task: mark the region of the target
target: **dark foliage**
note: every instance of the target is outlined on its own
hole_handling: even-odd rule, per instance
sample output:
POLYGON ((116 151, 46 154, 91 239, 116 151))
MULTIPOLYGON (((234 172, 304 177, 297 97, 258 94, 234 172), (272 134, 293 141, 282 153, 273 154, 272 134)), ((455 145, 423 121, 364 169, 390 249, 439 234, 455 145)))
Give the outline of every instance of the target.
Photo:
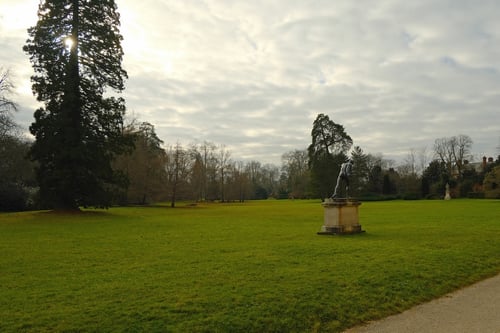
POLYGON ((122 92, 127 74, 121 67, 123 52, 120 44, 122 37, 119 32, 119 15, 113 0, 60 0, 41 2, 38 13, 38 24, 28 30, 29 34, 24 50, 30 57, 35 73, 32 77, 33 91, 44 106, 35 112, 35 121, 29 129, 36 139, 31 151, 31 157, 38 162, 37 177, 40 187, 40 195, 55 208, 72 209, 84 206, 106 207, 110 205, 114 194, 126 183, 124 178, 112 170, 111 161, 130 144, 123 135, 123 116, 125 112, 124 100, 120 97, 104 97, 108 88, 117 93, 122 92), (69 47, 68 38, 72 42, 69 47))
POLYGON ((347 158, 346 154, 353 144, 351 137, 346 133, 344 127, 330 120, 328 116, 323 114, 319 114, 313 124, 313 127, 311 132, 312 142, 308 148, 309 164, 311 175, 311 183, 317 197, 325 198, 330 195, 335 185, 335 180, 341 165, 347 158))

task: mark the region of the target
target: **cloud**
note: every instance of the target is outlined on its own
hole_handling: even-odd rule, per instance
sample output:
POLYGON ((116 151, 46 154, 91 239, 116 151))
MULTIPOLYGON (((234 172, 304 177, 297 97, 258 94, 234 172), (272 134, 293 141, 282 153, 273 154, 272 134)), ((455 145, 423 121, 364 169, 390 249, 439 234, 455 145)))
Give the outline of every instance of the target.
MULTIPOLYGON (((310 130, 317 114, 324 113, 337 123, 344 125, 347 132, 365 152, 383 152, 387 157, 402 160, 411 148, 420 149, 426 145, 430 151, 436 138, 467 133, 474 141, 473 151, 478 156, 495 155, 500 135, 500 20, 500 4, 495 0, 478 2, 449 0, 408 2, 389 0, 376 1, 300 1, 296 0, 256 1, 207 0, 203 1, 116 0, 122 16, 125 56, 123 65, 130 76, 124 94, 129 110, 140 119, 154 124, 159 135, 166 143, 202 141, 207 140, 228 146, 234 159, 252 159, 279 164, 281 155, 290 150, 306 148, 310 142, 310 130)), ((0 62, 12 65, 20 82, 19 100, 27 110, 37 105, 28 93, 30 70, 26 57, 20 50, 27 36, 18 23, 11 26, 3 17, 0 21, 0 62)), ((36 12, 36 1, 21 0, 7 4, 19 10, 36 12)), ((22 115, 23 124, 29 121, 22 115)))

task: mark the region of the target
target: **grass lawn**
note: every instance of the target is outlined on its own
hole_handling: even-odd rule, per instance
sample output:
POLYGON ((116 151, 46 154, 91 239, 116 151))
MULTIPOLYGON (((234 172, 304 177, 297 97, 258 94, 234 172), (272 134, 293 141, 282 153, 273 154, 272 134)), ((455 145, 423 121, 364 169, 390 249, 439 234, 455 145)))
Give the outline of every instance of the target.
POLYGON ((360 323, 390 315, 500 272, 500 201, 487 200, 366 202, 360 206, 360 222, 366 233, 352 236, 320 236, 316 234, 323 224, 323 209, 319 201, 260 201, 241 204, 207 204, 190 207, 113 208, 107 211, 90 211, 75 216, 42 212, 0 213, 0 332, 333 332, 337 332, 360 323))

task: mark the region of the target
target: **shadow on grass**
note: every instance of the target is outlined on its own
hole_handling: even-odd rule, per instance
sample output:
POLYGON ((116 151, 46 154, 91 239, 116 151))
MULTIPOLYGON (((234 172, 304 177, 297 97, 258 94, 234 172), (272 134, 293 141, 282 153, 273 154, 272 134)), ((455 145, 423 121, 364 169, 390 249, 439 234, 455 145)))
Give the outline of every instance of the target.
POLYGON ((133 205, 121 206, 125 208, 127 207, 136 208, 142 208, 146 209, 150 208, 161 209, 181 209, 206 208, 204 207, 196 204, 176 205, 175 207, 171 207, 170 204, 163 204, 159 203, 161 204, 138 205, 133 205))
POLYGON ((55 210, 41 211, 36 213, 37 215, 48 216, 101 216, 105 216, 110 215, 110 212, 106 210, 93 210, 86 209, 82 210, 55 210))

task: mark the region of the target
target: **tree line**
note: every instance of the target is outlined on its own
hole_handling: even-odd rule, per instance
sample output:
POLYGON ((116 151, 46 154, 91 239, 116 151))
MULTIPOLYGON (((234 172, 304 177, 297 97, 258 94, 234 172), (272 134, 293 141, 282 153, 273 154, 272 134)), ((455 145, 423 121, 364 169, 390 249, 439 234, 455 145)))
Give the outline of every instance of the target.
POLYGON ((126 175, 129 183, 127 189, 122 193, 119 201, 123 204, 146 204, 161 201, 168 201, 173 208, 178 200, 209 201, 229 202, 256 199, 266 199, 271 196, 278 196, 280 171, 278 167, 269 164, 263 165, 259 161, 243 162, 231 159, 231 152, 222 144, 217 144, 207 141, 200 143, 194 143, 184 146, 179 143, 165 146, 156 134, 152 124, 145 122, 140 123, 136 122, 127 126, 126 133, 132 136, 134 141, 134 148, 132 152, 118 156, 113 165, 118 170, 126 175))
POLYGON ((27 158, 28 153, 32 143, 23 138, 20 127, 15 123, 13 114, 18 108, 17 104, 12 101, 10 97, 13 87, 9 75, 9 71, 0 67, 0 211, 11 210, 22 210, 30 208, 34 208, 34 198, 37 187, 37 183, 33 172, 34 168, 34 164, 27 158))
MULTIPOLYGON (((375 155, 363 152, 361 147, 355 146, 343 126, 330 120, 327 115, 320 114, 313 124, 310 146, 306 149, 298 149, 283 153, 280 166, 252 161, 245 162, 232 159, 232 153, 224 145, 207 141, 185 145, 179 143, 166 144, 158 137, 152 124, 135 120, 124 126, 123 133, 132 144, 132 148, 117 155, 111 165, 115 173, 123 176, 124 187, 114 189, 111 205, 144 205, 160 202, 168 202, 172 208, 179 201, 193 201, 242 202, 249 200, 273 198, 278 199, 292 199, 325 198, 332 194, 340 164, 349 158, 354 162, 351 180, 351 194, 363 200, 443 198, 445 185, 449 184, 454 197, 500 197, 497 185, 499 181, 500 159, 487 161, 478 169, 468 162, 472 141, 467 135, 435 139, 433 158, 428 163, 425 151, 410 150, 404 162, 396 166, 394 162, 383 158, 381 154, 375 155)), ((11 130, 9 135, 2 135, 2 180, 0 187, 2 198, 1 210, 17 210, 37 208, 55 208, 50 203, 42 200, 34 172, 35 163, 25 158, 33 144, 15 135, 11 130), (10 139, 10 144, 3 144, 10 139)), ((11 129, 16 128, 10 118, 11 129)), ((2 112, 4 120, 7 113, 2 112)))
POLYGON ((40 208, 50 208, 62 210, 78 210, 81 206, 104 208, 117 204, 145 204, 168 200, 173 208, 178 200, 229 202, 270 198, 325 198, 331 194, 341 163, 350 158, 354 163, 350 193, 363 199, 418 198, 442 198, 445 185, 449 184, 454 196, 499 197, 499 159, 484 162, 479 169, 470 163, 472 139, 466 135, 435 139, 434 157, 429 163, 424 155, 411 150, 404 163, 398 166, 379 155, 366 154, 359 146, 353 146, 353 141, 342 126, 320 113, 314 121, 311 132, 311 143, 307 148, 284 152, 280 166, 251 161, 245 162, 232 160, 230 151, 223 145, 205 141, 184 146, 179 143, 165 145, 155 132, 153 124, 137 121, 125 122, 125 100, 120 96, 128 73, 120 66, 123 56, 121 44, 123 38, 119 30, 120 18, 115 1, 56 0, 39 3, 37 24, 28 29, 28 38, 23 49, 30 59, 34 72, 31 78, 33 93, 42 106, 35 111, 34 120, 29 129, 36 141, 30 142, 23 138, 13 119, 17 106, 9 97, 12 87, 7 70, 0 70, 0 210, 18 210, 40 208))

